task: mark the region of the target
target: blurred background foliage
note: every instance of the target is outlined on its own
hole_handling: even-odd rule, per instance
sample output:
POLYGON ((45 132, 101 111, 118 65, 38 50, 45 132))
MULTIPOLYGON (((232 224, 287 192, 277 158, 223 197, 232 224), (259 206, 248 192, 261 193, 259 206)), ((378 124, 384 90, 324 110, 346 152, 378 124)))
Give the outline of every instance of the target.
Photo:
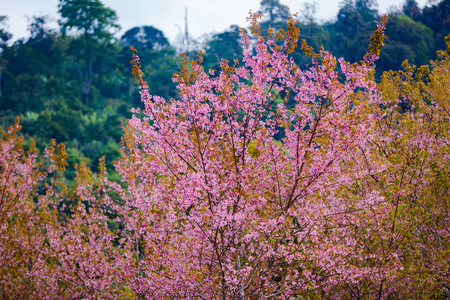
MULTIPOLYGON (((7 16, 0 16, 0 129, 5 129, 13 123, 15 116, 20 115, 26 142, 35 141, 41 151, 52 138, 66 145, 70 164, 79 163, 87 157, 88 166, 95 169, 101 156, 105 156, 107 167, 112 171, 113 161, 119 157, 122 127, 131 116, 130 108, 142 106, 136 84, 130 73, 130 55, 128 48, 132 46, 138 49, 144 73, 151 94, 162 96, 167 99, 176 98, 177 92, 172 76, 181 60, 177 49, 187 48, 171 44, 161 31, 151 25, 131 28, 118 39, 114 35, 119 26, 115 12, 105 6, 98 0, 59 0, 59 30, 49 29, 47 16, 36 16, 31 18, 28 29, 30 34, 29 38, 11 42, 12 37, 7 28, 8 21, 7 16)), ((377 65, 378 78, 386 70, 398 70, 405 59, 416 65, 426 64, 435 57, 436 50, 445 49, 444 37, 450 33, 450 0, 431 1, 422 10, 415 0, 406 0, 401 8, 390 11, 386 32, 388 38, 377 65)), ((342 57, 351 62, 363 56, 369 43, 369 38, 381 16, 377 9, 376 0, 344 0, 335 19, 320 24, 315 17, 316 3, 306 3, 297 17, 301 37, 317 50, 322 46, 338 57, 342 57)), ((231 63, 243 55, 240 41, 239 26, 231 25, 227 30, 202 37, 202 43, 193 40, 188 43, 192 48, 184 50, 191 58, 199 48, 205 51, 203 64, 206 70, 219 68, 219 58, 228 59, 231 63)), ((275 29, 284 28, 289 13, 279 0, 261 0, 260 11, 263 15, 261 28, 265 33, 270 27, 275 29)), ((292 54, 299 67, 309 66, 311 58, 303 54, 299 48, 292 54)), ((73 180, 76 172, 70 168, 66 179, 73 180)))

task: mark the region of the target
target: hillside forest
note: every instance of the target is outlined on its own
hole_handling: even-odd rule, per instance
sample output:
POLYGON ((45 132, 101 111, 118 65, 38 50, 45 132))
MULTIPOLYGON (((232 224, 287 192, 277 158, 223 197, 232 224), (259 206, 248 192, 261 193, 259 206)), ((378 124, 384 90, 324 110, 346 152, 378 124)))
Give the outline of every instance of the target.
MULTIPOLYGON (((80 162, 87 157, 89 167, 95 169, 99 158, 105 156, 108 169, 113 170, 112 162, 118 158, 123 124, 131 116, 130 109, 134 107, 143 107, 137 87, 130 74, 130 54, 128 50, 131 45, 139 51, 145 80, 149 85, 149 93, 167 98, 176 98, 178 92, 171 76, 178 71, 183 45, 171 45, 163 32, 150 25, 128 29, 118 40, 113 34, 119 26, 116 13, 98 1, 91 1, 94 5, 88 5, 83 1, 72 1, 66 0, 59 3, 60 27, 58 31, 47 28, 48 16, 36 16, 30 19, 29 27, 29 38, 10 43, 11 35, 7 30, 8 16, 0 17, 0 128, 6 129, 13 123, 16 116, 20 116, 26 143, 34 140, 41 152, 52 138, 58 143, 64 143, 69 154, 69 166, 80 162)), ((436 51, 445 49, 444 37, 450 33, 450 1, 433 2, 421 10, 414 0, 408 0, 396 11, 390 12, 386 32, 387 40, 376 67, 378 78, 384 71, 401 69, 402 62, 406 59, 412 64, 419 66, 436 58, 436 51)), ((375 0, 346 0, 340 3, 341 8, 333 21, 321 24, 314 19, 314 3, 306 4, 297 17, 297 25, 300 30, 299 40, 305 39, 308 44, 317 49, 323 46, 337 57, 342 57, 351 62, 359 60, 365 53, 369 38, 380 17, 375 0)), ((190 43, 192 49, 184 49, 189 58, 194 58, 201 44, 205 53, 202 63, 206 70, 218 68, 220 57, 231 61, 243 58, 238 27, 231 25, 228 30, 210 35, 197 42, 193 39, 190 43)), ((259 11, 263 14, 261 30, 266 33, 269 27, 276 29, 285 27, 289 13, 279 0, 262 0, 259 11)), ((292 55, 299 66, 303 67, 311 64, 311 60, 298 46, 292 55)), ((71 181, 75 178, 74 169, 70 167, 67 176, 71 181)))

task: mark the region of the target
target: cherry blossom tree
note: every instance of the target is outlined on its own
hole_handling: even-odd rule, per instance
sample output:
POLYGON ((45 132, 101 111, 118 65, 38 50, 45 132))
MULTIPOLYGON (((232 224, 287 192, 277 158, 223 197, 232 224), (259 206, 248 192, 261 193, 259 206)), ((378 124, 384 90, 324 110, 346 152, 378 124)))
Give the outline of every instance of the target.
POLYGON ((361 197, 343 199, 337 192, 341 186, 350 186, 356 179, 371 175, 364 165, 348 165, 353 153, 370 142, 373 125, 379 118, 377 87, 373 79, 374 63, 383 40, 384 22, 375 32, 370 50, 361 63, 351 65, 323 50, 316 54, 304 41, 302 48, 313 57, 313 66, 307 70, 300 70, 289 56, 297 43, 298 33, 293 18, 289 19, 287 31, 269 32, 269 38, 262 36, 258 24, 258 13, 249 16, 254 42, 243 32, 241 36, 245 51, 243 61, 232 64, 223 59, 220 71, 211 70, 207 73, 201 68, 201 55, 194 61, 185 60, 180 73, 173 78, 178 84, 180 99, 170 101, 148 94, 147 85, 142 80, 138 57, 134 54, 133 73, 141 86, 141 97, 146 109, 137 111, 129 123, 131 128, 128 152, 117 166, 128 187, 121 195, 132 218, 123 220, 134 234, 132 243, 139 244, 138 259, 123 268, 140 274, 131 287, 144 297, 250 299, 267 297, 292 298, 320 291, 330 295, 333 284, 344 281, 356 282, 367 276, 385 276, 385 268, 365 268, 362 263, 370 257, 354 249, 363 246, 354 233, 354 227, 360 225, 364 217, 377 217, 380 212, 389 212, 391 207, 386 205, 365 216, 354 212, 368 209, 384 200, 378 191, 369 191, 361 197))
POLYGON ((33 143, 26 153, 22 147, 23 137, 17 135, 21 127, 16 117, 16 123, 5 132, 2 132, 0 159, 1 164, 0 175, 1 188, 0 201, 0 296, 4 299, 65 299, 69 297, 110 298, 124 291, 120 285, 112 285, 118 274, 114 269, 114 261, 118 258, 113 254, 118 251, 113 242, 117 235, 108 229, 108 218, 105 209, 109 199, 106 192, 103 163, 101 166, 103 171, 96 179, 84 164, 77 167, 76 183, 71 190, 67 188, 61 176, 67 165, 67 154, 63 145, 56 146, 55 140, 45 151, 43 156, 39 157, 33 143), (64 214, 64 209, 70 213, 64 214))

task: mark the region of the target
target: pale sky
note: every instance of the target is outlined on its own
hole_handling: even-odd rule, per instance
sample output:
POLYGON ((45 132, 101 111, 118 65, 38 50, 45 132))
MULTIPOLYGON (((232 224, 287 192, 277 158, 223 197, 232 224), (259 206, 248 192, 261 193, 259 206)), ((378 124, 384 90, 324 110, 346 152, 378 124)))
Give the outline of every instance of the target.
MULTIPOLYGON (((170 41, 174 42, 180 30, 184 30, 184 22, 185 8, 188 7, 188 27, 190 35, 195 38, 199 38, 204 34, 222 32, 232 24, 236 24, 242 27, 246 26, 246 18, 250 10, 257 11, 261 0, 102 0, 101 2, 107 7, 117 12, 118 22, 122 28, 117 37, 121 36, 124 32, 136 26, 151 25, 161 30, 170 41)), ((28 37, 27 27, 28 23, 27 19, 33 16, 48 15, 53 17, 56 26, 56 21, 59 17, 57 10, 58 0, 0 0, 0 15, 8 16, 8 31, 13 34, 13 40, 28 37)), ((317 6, 316 17, 318 21, 334 19, 339 9, 339 1, 327 0, 316 0, 317 6)), ((378 0, 378 8, 381 13, 387 12, 391 6, 401 7, 405 0, 378 0)), ((303 0, 280 0, 280 3, 288 6, 291 12, 301 12, 305 2, 314 2, 303 0)), ((419 5, 423 7, 427 0, 418 0, 419 5)))

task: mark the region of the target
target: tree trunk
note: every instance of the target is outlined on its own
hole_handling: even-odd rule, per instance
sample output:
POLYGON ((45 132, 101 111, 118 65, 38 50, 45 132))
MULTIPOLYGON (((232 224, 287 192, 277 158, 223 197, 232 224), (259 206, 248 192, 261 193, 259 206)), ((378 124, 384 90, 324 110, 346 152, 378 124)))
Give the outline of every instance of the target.
POLYGON ((92 58, 89 58, 89 62, 88 67, 85 73, 85 76, 83 76, 83 73, 80 67, 79 71, 82 83, 82 91, 86 107, 87 106, 89 105, 89 95, 92 85, 93 72, 92 69, 92 58))
POLYGON ((1 98, 2 90, 2 70, 0 67, 0 96, 1 98))

